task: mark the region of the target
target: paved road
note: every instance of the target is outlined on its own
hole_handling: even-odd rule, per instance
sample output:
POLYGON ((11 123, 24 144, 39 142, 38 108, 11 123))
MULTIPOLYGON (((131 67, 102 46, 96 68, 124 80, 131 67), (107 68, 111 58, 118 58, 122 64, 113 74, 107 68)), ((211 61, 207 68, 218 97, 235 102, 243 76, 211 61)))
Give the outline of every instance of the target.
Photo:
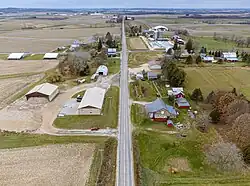
POLYGON ((121 64, 120 87, 120 105, 119 116, 118 137, 117 160, 117 168, 116 185, 119 186, 134 186, 134 172, 133 163, 132 132, 130 123, 129 112, 129 108, 128 73, 128 61, 126 41, 124 22, 124 20, 123 19, 122 30, 122 47, 121 64))

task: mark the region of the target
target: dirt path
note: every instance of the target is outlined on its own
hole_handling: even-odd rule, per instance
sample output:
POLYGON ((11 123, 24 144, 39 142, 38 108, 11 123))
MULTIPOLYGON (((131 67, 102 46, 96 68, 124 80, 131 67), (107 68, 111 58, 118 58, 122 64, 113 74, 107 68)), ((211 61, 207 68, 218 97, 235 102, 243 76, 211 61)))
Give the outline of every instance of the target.
POLYGON ((94 150, 95 148, 93 144, 68 144, 66 145, 50 145, 44 146, 23 148, 19 148, 4 150, 0 150, 0 155, 1 163, 0 170, 1 174, 0 175, 1 185, 4 186, 10 185, 13 186, 31 186, 35 185, 58 186, 76 186, 85 185, 89 174, 89 170, 92 162, 94 150))

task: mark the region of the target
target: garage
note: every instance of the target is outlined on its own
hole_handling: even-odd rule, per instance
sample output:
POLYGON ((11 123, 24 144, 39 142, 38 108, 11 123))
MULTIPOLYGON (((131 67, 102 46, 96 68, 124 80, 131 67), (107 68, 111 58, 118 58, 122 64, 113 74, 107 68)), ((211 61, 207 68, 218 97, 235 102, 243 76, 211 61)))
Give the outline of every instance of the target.
POLYGON ((48 99, 50 101, 51 101, 59 94, 59 90, 58 86, 48 83, 44 83, 36 86, 25 95, 27 100, 32 97, 44 97, 48 99))
POLYGON ((106 91, 107 90, 97 87, 93 87, 95 88, 90 88, 86 90, 86 91, 78 108, 78 114, 81 115, 101 115, 101 113, 103 105, 105 95, 106 91))

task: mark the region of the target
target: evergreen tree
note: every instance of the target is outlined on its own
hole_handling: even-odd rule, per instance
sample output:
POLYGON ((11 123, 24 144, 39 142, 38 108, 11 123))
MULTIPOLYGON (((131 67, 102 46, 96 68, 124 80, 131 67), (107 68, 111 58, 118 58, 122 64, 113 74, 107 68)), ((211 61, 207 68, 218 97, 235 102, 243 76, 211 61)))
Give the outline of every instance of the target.
POLYGON ((107 32, 105 39, 106 39, 106 43, 109 48, 112 48, 113 46, 113 39, 110 33, 111 32, 107 32))
POLYGON ((198 56, 197 56, 196 60, 196 64, 200 64, 202 61, 202 59, 200 55, 198 56))
POLYGON ((209 51, 209 55, 212 55, 212 53, 213 52, 209 51))
POLYGON ((193 64, 193 59, 191 55, 189 55, 186 60, 186 64, 193 64))
POLYGON ((139 33, 142 33, 142 26, 140 24, 139 29, 139 33))
POLYGON ((191 98, 192 100, 198 102, 199 101, 203 101, 203 96, 200 88, 196 88, 196 90, 195 88, 191 96, 191 98))
POLYGON ((188 53, 192 53, 191 52, 193 49, 193 42, 190 38, 186 44, 185 49, 186 49, 188 53))
POLYGON ((97 52, 100 52, 102 48, 102 42, 100 38, 99 38, 97 50, 99 51, 97 52))

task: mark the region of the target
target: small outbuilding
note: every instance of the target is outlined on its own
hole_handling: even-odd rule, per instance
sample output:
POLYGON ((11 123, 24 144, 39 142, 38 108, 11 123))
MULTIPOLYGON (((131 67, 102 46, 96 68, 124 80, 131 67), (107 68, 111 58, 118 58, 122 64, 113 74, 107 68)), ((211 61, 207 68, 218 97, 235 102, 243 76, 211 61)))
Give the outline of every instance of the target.
POLYGON ((207 56, 202 58, 203 62, 207 62, 212 63, 214 61, 214 57, 212 56, 207 56))
POLYGON ((106 76, 108 75, 108 70, 107 66, 103 65, 100 65, 97 69, 96 74, 106 76))
POLYGON ((189 109, 190 108, 190 104, 189 103, 185 98, 181 97, 182 98, 178 98, 176 99, 176 103, 178 107, 178 108, 183 109, 189 109))
POLYGON ((161 65, 161 61, 153 60, 148 62, 148 66, 150 70, 161 70, 162 66, 161 65))
POLYGON ((109 48, 108 47, 107 52, 108 57, 115 57, 117 55, 117 51, 116 48, 109 48))
POLYGON ((221 58, 225 61, 230 62, 238 62, 239 61, 237 57, 237 54, 234 52, 226 52, 222 53, 222 54, 221 58))
POLYGON ((25 95, 27 100, 32 97, 44 97, 48 99, 50 101, 51 101, 59 94, 59 90, 58 86, 48 83, 44 83, 36 86, 25 95))
POLYGON ((44 59, 57 59, 59 54, 57 53, 46 53, 43 58, 44 59))
POLYGON ((98 87, 93 87, 95 88, 91 88, 87 89, 78 108, 78 114, 81 115, 101 115, 101 113, 105 96, 106 90, 98 87))
POLYGON ((145 105, 145 109, 148 116, 148 117, 154 121, 161 122, 168 122, 166 121, 170 118, 175 118, 178 114, 176 110, 171 106, 165 104, 163 100, 159 98, 156 99, 156 100, 151 103, 145 105))
POLYGON ((8 60, 19 60, 23 58, 24 56, 25 58, 25 53, 12 53, 8 56, 8 60))
POLYGON ((151 80, 158 79, 158 75, 156 73, 152 72, 148 71, 150 72, 147 72, 147 76, 148 80, 151 80))

